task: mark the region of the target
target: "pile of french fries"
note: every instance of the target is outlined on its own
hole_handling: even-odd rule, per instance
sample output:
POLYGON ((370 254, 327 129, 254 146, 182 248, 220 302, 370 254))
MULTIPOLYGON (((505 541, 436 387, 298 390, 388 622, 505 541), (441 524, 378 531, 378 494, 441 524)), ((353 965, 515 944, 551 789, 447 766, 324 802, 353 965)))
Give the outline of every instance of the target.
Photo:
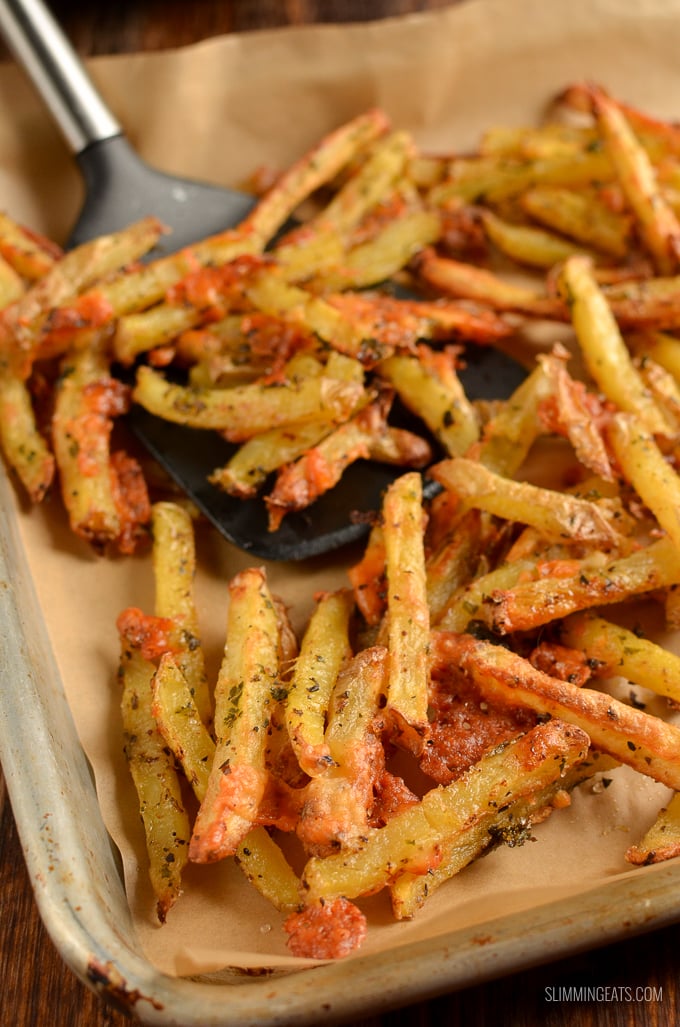
POLYGON ((496 844, 520 845, 577 785, 623 764, 669 788, 671 796, 651 830, 624 854, 635 865, 680 855, 680 730, 671 715, 680 698, 680 657, 640 631, 640 603, 661 634, 680 623, 680 129, 619 101, 594 84, 575 84, 558 96, 539 127, 488 129, 475 154, 430 156, 374 109, 330 134, 269 186, 241 225, 174 255, 140 264, 164 230, 152 218, 64 255, 7 218, 0 219, 0 440, 8 462, 36 502, 58 478, 72 527, 96 546, 128 552, 151 536, 156 597, 154 611, 126 608, 119 620, 124 747, 139 797, 160 921, 180 896, 185 865, 234 858, 249 881, 283 913, 291 952, 319 961, 355 951, 368 929, 360 898, 387 888, 396 919, 411 918, 438 887, 496 844), (265 568, 249 567, 230 581, 224 656, 214 683, 207 675, 193 590, 195 521, 180 501, 151 497, 138 462, 111 445, 114 421, 133 401, 169 420, 221 433, 239 448, 211 480, 236 496, 263 495, 274 531, 288 512, 310 505, 355 459, 384 459, 404 469, 389 488, 344 588, 319 594, 301 638, 291 628, 284 598, 271 593, 265 568), (525 379, 509 399, 482 403, 466 396, 459 379, 462 343, 509 347, 545 326, 525 379), (419 434, 396 427, 389 419, 396 397, 423 423, 419 434), (539 450, 547 454, 553 481, 533 481, 526 470, 539 450), (111 369, 140 362, 131 389, 111 369), (665 697, 669 716, 650 713, 646 695, 665 697), (423 469, 441 488, 433 500, 423 500, 423 469), (612 695, 612 679, 630 682, 628 702, 612 695), (305 201, 305 222, 286 227, 305 201), (398 298, 395 283, 421 298, 398 298))

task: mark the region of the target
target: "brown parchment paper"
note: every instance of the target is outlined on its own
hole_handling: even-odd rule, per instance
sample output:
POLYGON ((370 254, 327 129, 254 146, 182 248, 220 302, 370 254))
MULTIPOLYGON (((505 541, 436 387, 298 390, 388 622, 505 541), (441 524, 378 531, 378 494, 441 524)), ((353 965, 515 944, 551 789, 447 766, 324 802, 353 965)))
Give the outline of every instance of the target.
MULTIPOLYGON (((333 127, 371 105, 380 105, 427 150, 465 150, 489 124, 535 122, 555 92, 576 78, 594 78, 622 97, 664 116, 680 112, 680 0, 471 0, 440 12, 366 24, 278 30, 216 39, 180 51, 97 59, 90 64, 92 75, 142 155, 167 170, 234 185, 261 162, 283 166, 333 127)), ((299 966, 287 953, 278 914, 250 888, 231 862, 188 869, 185 892, 162 929, 154 922, 142 835, 133 790, 123 761, 118 709, 116 616, 127 604, 153 609, 153 587, 149 557, 103 560, 69 534, 58 496, 52 496, 38 509, 29 510, 18 495, 15 510, 81 741, 92 764, 105 821, 122 855, 126 884, 140 941, 151 963, 174 975, 218 971, 223 967, 299 966)), ((586 785, 575 792, 572 806, 536 829, 534 844, 493 852, 440 890, 412 923, 393 923, 385 895, 363 902, 371 923, 363 954, 523 910, 530 932, 532 910, 555 899, 597 889, 624 875, 654 873, 654 868, 630 870, 623 852, 650 825, 669 791, 622 768, 612 773, 613 785, 597 794, 586 785)), ((11 66, 0 67, 0 202, 14 217, 63 240, 80 203, 80 183, 60 138, 20 71, 11 66)), ((227 579, 250 561, 207 529, 199 535, 198 605, 209 664, 215 670, 222 649, 227 579)), ((302 627, 316 590, 340 581, 346 556, 294 566, 270 565, 270 585, 291 605, 297 627, 302 627)))

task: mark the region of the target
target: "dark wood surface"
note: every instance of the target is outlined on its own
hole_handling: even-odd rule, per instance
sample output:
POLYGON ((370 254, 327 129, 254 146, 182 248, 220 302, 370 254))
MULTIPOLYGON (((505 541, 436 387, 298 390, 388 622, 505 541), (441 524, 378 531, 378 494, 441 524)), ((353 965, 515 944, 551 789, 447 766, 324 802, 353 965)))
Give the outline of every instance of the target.
MULTIPOLYGON (((356 1027, 424 1027, 461 1024, 472 1027, 490 1024, 557 1027, 673 1027, 680 1022, 680 926, 675 926, 545 966, 358 1023, 356 1027), (599 1001, 554 1001, 569 991, 559 989, 598 989, 599 1001), (630 1001, 610 1000, 615 995, 630 995, 630 1001)), ((450 6, 445 0, 120 0, 106 5, 83 0, 53 0, 52 7, 82 54, 154 49, 187 44, 212 35, 307 23, 361 21, 450 6)), ((35 905, 11 811, 0 786, 0 1027, 121 1027, 132 1022, 83 986, 63 963, 44 930, 35 905)))

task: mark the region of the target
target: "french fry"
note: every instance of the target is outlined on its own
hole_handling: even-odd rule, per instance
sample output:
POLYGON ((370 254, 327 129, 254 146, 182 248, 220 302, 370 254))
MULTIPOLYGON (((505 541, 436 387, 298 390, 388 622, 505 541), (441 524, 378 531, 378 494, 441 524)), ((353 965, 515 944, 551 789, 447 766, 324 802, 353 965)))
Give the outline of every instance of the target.
MULTIPOLYGON (((139 479, 133 484, 138 501, 128 509, 110 445, 112 418, 127 410, 128 390, 120 381, 111 377, 105 337, 99 335, 88 347, 73 352, 62 364, 52 423, 52 439, 63 499, 73 531, 99 549, 113 543, 123 552, 133 551, 144 531, 151 514, 145 484, 139 479)), ((128 472, 122 462, 119 470, 128 472)), ((134 473, 134 465, 130 465, 130 473, 134 473)))
POLYGON ((164 229, 156 218, 146 217, 119 231, 82 244, 63 256, 14 303, 3 311, 0 320, 0 350, 18 372, 26 378, 35 359, 64 353, 77 329, 80 334, 99 328, 108 319, 109 313, 105 302, 81 302, 81 320, 75 320, 59 313, 59 305, 71 299, 98 280, 119 270, 127 264, 137 260, 153 247, 164 229))
POLYGON ((385 547, 383 527, 379 520, 373 524, 361 559, 348 569, 348 577, 352 587, 356 604, 368 625, 375 627, 380 623, 386 608, 385 573, 385 547))
POLYGON ((221 389, 192 388, 171 383, 161 374, 146 366, 140 366, 132 398, 150 412, 171 421, 196 428, 222 430, 230 441, 243 441, 259 433, 290 423, 304 423, 327 414, 344 417, 355 407, 364 392, 362 386, 322 376, 292 383, 288 389, 274 383, 267 385, 258 383, 221 389))
POLYGON ((538 185, 581 187, 609 181, 615 176, 609 154, 594 150, 541 157, 531 160, 517 160, 487 155, 479 157, 459 158, 450 163, 447 177, 429 191, 428 200, 432 205, 437 206, 459 197, 469 202, 483 200, 487 203, 494 205, 522 194, 528 189, 538 185))
POLYGON ((512 563, 502 564, 485 574, 478 576, 455 591, 437 618, 437 628, 455 631, 465 631, 471 621, 480 619, 484 603, 496 593, 511 589, 524 577, 531 577, 535 566, 532 560, 515 559, 512 563))
POLYGON ((254 435, 239 447, 227 464, 212 473, 209 480, 228 493, 246 498, 254 496, 266 480, 270 473, 296 460, 309 450, 317 446, 334 428, 335 420, 331 414, 298 424, 289 424, 254 435))
POLYGON ((0 253, 5 261, 17 274, 20 278, 25 278, 30 281, 42 278, 63 255, 61 248, 57 244, 20 224, 10 217, 4 212, 0 212, 0 253))
POLYGON ((610 604, 680 583, 680 557, 670 540, 663 538, 637 551, 602 565, 601 561, 585 560, 571 562, 571 572, 562 577, 547 577, 496 590, 484 595, 476 611, 477 618, 485 622, 493 631, 503 634, 512 631, 525 631, 572 613, 602 604, 610 604))
POLYGON ((369 831, 363 848, 354 853, 343 852, 322 858, 311 856, 304 869, 302 877, 307 903, 322 899, 327 903, 340 896, 351 898, 372 893, 389 884, 405 872, 427 875, 430 867, 438 862, 441 845, 466 851, 465 863, 471 858, 483 823, 488 835, 494 824, 507 824, 498 808, 538 793, 587 756, 588 736, 581 729, 553 720, 486 755, 463 776, 448 786, 435 788, 425 794, 421 802, 393 818, 383 827, 369 831))
POLYGON ((336 264, 314 275, 313 287, 327 292, 365 288, 384 282, 408 265, 410 258, 422 248, 434 244, 441 234, 440 219, 430 211, 416 209, 390 221, 375 238, 349 249, 336 264))
POLYGON ((619 541, 618 534, 603 511, 593 502, 501 476, 473 460, 457 457, 442 461, 430 468, 430 475, 446 488, 451 490, 466 504, 507 519, 533 525, 549 538, 558 539, 568 538, 608 549, 616 548, 619 541))
POLYGON ((564 263, 561 278, 561 287, 570 307, 572 320, 588 369, 601 391, 621 409, 637 415, 652 433, 666 434, 668 427, 661 412, 650 396, 633 365, 630 355, 621 336, 614 316, 604 296, 595 281, 588 259, 575 256, 564 263))
POLYGON ((484 818, 466 832, 464 840, 457 836, 447 838, 443 845, 441 862, 426 874, 404 871, 389 885, 393 914, 397 920, 411 919, 439 887, 490 848, 499 844, 516 847, 533 838, 532 826, 541 822, 555 810, 570 805, 569 793, 579 784, 600 772, 614 769, 619 763, 600 753, 590 753, 586 759, 580 760, 548 782, 543 788, 512 800, 507 807, 497 813, 491 825, 484 818))
POLYGON ((299 655, 294 665, 289 685, 285 709, 286 725, 291 744, 301 768, 311 777, 317 777, 332 764, 333 759, 325 733, 325 718, 333 687, 341 668, 351 654, 349 635, 349 622, 353 600, 352 593, 346 590, 321 595, 302 639, 299 655))
POLYGON ((528 454, 531 447, 543 431, 539 413, 542 402, 550 396, 550 382, 543 366, 539 364, 515 390, 509 399, 484 427, 480 441, 470 451, 489 470, 510 476, 516 473, 528 454))
POLYGON ((285 515, 290 512, 303 510, 338 482, 343 472, 352 462, 370 457, 370 440, 372 436, 385 430, 385 413, 381 400, 376 400, 343 424, 335 428, 294 462, 283 467, 279 470, 274 487, 265 498, 268 512, 269 529, 273 531, 278 529, 285 515))
POLYGON ((680 477, 668 463, 649 431, 634 416, 618 413, 612 418, 607 430, 607 435, 625 479, 630 482, 641 499, 649 507, 680 553, 680 477))
POLYGON ((614 258, 623 259, 629 250, 632 218, 628 213, 621 214, 613 211, 593 193, 562 188, 542 186, 527 190, 520 198, 522 209, 533 218, 585 246, 597 250, 614 258))
POLYGON ((562 621, 559 628, 559 636, 563 643, 581 651, 591 663, 593 674, 599 677, 619 675, 658 694, 663 695, 676 702, 680 702, 680 658, 675 653, 628 629, 599 616, 594 612, 574 614, 562 621))
POLYGON ((280 847, 263 826, 251 830, 234 854, 235 861, 250 883, 278 910, 283 913, 290 913, 300 908, 300 881, 285 857, 280 847))
POLYGON ((430 630, 423 536, 422 481, 418 472, 410 472, 397 479, 388 487, 383 504, 383 525, 387 590, 387 632, 389 655, 389 674, 386 713, 392 728, 408 747, 417 753, 421 750, 428 731, 427 707, 428 703, 429 673, 428 652, 430 630))
POLYGON ((202 722, 209 729, 212 723, 212 705, 208 687, 194 595, 194 582, 196 563, 193 525, 189 513, 176 503, 158 502, 152 506, 151 528, 153 540, 152 555, 155 585, 155 611, 158 616, 172 619, 175 626, 175 636, 172 641, 179 672, 183 675, 192 696, 202 722))
POLYGON ((149 873, 156 900, 156 910, 159 921, 163 923, 182 890, 181 877, 187 862, 190 834, 189 819, 183 804, 179 780, 174 763, 158 730, 151 709, 151 683, 156 667, 123 638, 120 673, 123 688, 121 704, 125 753, 138 796, 149 859, 149 873))
POLYGON ((197 708, 194 693, 176 655, 169 652, 163 655, 151 683, 152 700, 151 711, 162 738, 181 767, 198 800, 203 801, 206 793, 209 774, 215 751, 215 744, 207 730, 197 708))
POLYGON ((0 309, 3 309, 20 298, 23 294, 25 290, 22 278, 4 258, 0 248, 0 309))
POLYGON ((516 311, 532 316, 565 320, 567 316, 566 308, 562 302, 534 288, 509 282, 489 270, 439 255, 431 248, 426 248, 413 258, 412 266, 419 277, 428 285, 449 296, 477 301, 501 311, 516 311))
POLYGON ((194 824, 188 857, 195 862, 212 862, 233 854, 256 822, 268 778, 265 762, 268 729, 279 686, 279 624, 277 612, 262 569, 251 568, 239 573, 231 582, 225 651, 215 691, 215 716, 216 750, 208 782, 207 791, 194 824))
POLYGON ((316 775, 308 785, 296 831, 308 853, 327 854, 340 850, 353 851, 363 847, 375 782, 382 768, 382 747, 374 726, 381 698, 386 692, 389 652, 383 647, 378 646, 364 650, 345 665, 339 673, 328 707, 328 722, 323 741, 330 757, 322 772, 316 775))
POLYGON ((669 801, 660 811, 654 823, 639 842, 628 849, 625 855, 627 861, 633 864, 644 866, 660 862, 680 855, 680 797, 676 791, 669 801))
POLYGON ((32 502, 41 502, 53 482, 55 470, 55 460, 46 440, 37 427, 31 395, 25 382, 18 376, 7 370, 0 373, 0 444, 7 461, 17 474, 32 502))
POLYGON ((584 252, 584 248, 576 245, 557 235, 530 225, 512 223, 501 218, 488 209, 481 212, 482 221, 488 238, 502 253, 521 264, 540 269, 547 269, 573 255, 584 252))
POLYGON ((607 151, 617 172, 617 176, 629 204, 633 211, 644 242, 654 260, 660 274, 672 274, 677 270, 680 253, 680 225, 672 209, 666 202, 658 185, 652 164, 645 150, 638 142, 621 109, 601 90, 594 88, 590 94, 598 125, 606 144, 607 151))
MULTIPOLYGON (((604 434, 598 422, 598 414, 604 414, 599 399, 588 392, 583 383, 572 378, 566 367, 566 351, 556 347, 552 353, 539 356, 539 362, 552 389, 552 398, 554 409, 551 426, 567 437, 581 463, 605 481, 612 481, 614 477, 610 457, 604 438, 604 434)), ((546 409, 545 403, 541 409, 545 415, 546 409)))
POLYGON ((454 635, 448 640, 447 649, 449 657, 475 684, 488 701, 513 706, 526 706, 540 714, 548 714, 577 726, 586 732, 593 746, 633 769, 675 789, 680 781, 680 728, 617 700, 607 694, 554 678, 536 669, 523 657, 503 647, 465 635, 454 635))
POLYGON ((451 360, 446 359, 446 354, 437 354, 438 359, 428 359, 426 347, 421 346, 418 356, 395 355, 382 361, 379 367, 379 373, 395 390, 404 404, 418 414, 450 455, 462 455, 479 438, 479 421, 473 406, 467 398, 451 360))

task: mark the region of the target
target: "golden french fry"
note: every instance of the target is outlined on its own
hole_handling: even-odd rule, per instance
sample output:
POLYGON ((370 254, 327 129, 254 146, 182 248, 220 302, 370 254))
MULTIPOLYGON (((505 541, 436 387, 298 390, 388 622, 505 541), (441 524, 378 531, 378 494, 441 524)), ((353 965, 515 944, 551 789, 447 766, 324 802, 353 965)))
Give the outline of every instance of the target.
POLYGON ((32 502, 41 502, 53 482, 55 469, 55 459, 45 439, 37 427, 31 395, 25 382, 18 376, 8 370, 0 373, 0 444, 7 461, 19 477, 32 502))
POLYGON ((610 99, 604 91, 594 88, 591 94, 593 107, 599 128, 605 141, 607 151, 627 200, 634 213, 643 240, 653 258, 660 274, 671 274, 677 269, 680 252, 680 225, 671 207, 666 203, 658 184, 652 163, 645 150, 637 140, 621 108, 610 99))
POLYGON ((619 413, 612 418, 607 430, 607 435, 625 479, 631 483, 637 493, 656 518, 680 553, 680 478, 667 461, 652 435, 636 417, 619 413))
POLYGON ((364 650, 346 664, 339 674, 328 706, 328 723, 324 736, 324 743, 330 758, 322 772, 317 774, 308 785, 296 832, 308 853, 325 854, 340 850, 353 851, 362 847, 368 826, 368 816, 372 801, 375 781, 382 769, 382 747, 374 726, 381 698, 386 692, 389 654, 384 647, 378 646, 364 650))
POLYGON ((383 500, 383 530, 387 587, 387 634, 389 654, 389 673, 386 712, 397 735, 412 750, 420 752, 428 731, 427 707, 428 703, 429 673, 428 651, 430 627, 423 536, 422 480, 418 472, 409 472, 395 480, 389 487, 383 500))
POLYGON ((490 210, 485 210, 480 214, 488 237, 502 253, 521 264, 542 269, 547 269, 573 255, 584 252, 584 248, 576 245, 557 235, 531 225, 517 224, 504 220, 490 210))
POLYGON ((208 687, 194 595, 194 581, 196 562, 193 523, 189 514, 183 507, 171 502, 158 502, 153 505, 151 524, 153 542, 152 555, 155 585, 155 612, 157 616, 172 619, 175 626, 175 636, 172 641, 178 667, 186 681, 203 724, 209 728, 212 723, 212 705, 208 687))
POLYGON ((193 692, 177 657, 170 653, 164 653, 151 682, 152 700, 151 711, 159 731, 184 773, 199 801, 204 801, 210 769, 216 747, 200 716, 193 692))
POLYGON ((81 299, 79 314, 75 320, 60 309, 60 305, 77 297, 78 293, 144 255, 154 246, 164 229, 157 218, 147 217, 117 232, 83 243, 63 256, 13 304, 4 310, 0 324, 0 347, 20 373, 27 375, 34 359, 63 353, 72 342, 76 330, 82 335, 98 328, 109 319, 110 313, 106 301, 88 302, 81 299))
POLYGON ((234 854, 235 861, 251 884, 280 912, 290 913, 300 908, 301 904, 300 880, 286 859, 280 847, 263 826, 251 830, 234 854))
POLYGON ((670 540, 663 538, 638 551, 606 563, 586 559, 582 561, 567 561, 565 576, 542 578, 485 593, 476 609, 476 618, 485 622, 491 629, 500 633, 528 630, 572 613, 602 604, 610 604, 680 583, 680 556, 670 540))
POLYGON ((680 783, 680 728, 626 704, 604 693, 554 678, 533 667, 528 660, 504 647, 463 635, 451 635, 447 642, 447 656, 468 675, 488 701, 513 706, 525 706, 541 714, 547 714, 575 725, 586 732, 593 746, 639 772, 676 789, 680 783))
POLYGON ((446 488, 452 491, 466 504, 510 520, 533 526, 546 536, 557 540, 567 538, 588 543, 606 549, 616 548, 620 537, 603 510, 596 503, 567 494, 510 479, 495 473, 474 460, 457 457, 442 461, 430 468, 429 474, 446 488))
POLYGON ((62 495, 73 531, 99 548, 114 542, 123 552, 133 550, 149 519, 150 511, 145 485, 140 481, 136 484, 138 502, 128 511, 122 500, 121 481, 109 446, 114 417, 126 411, 128 402, 128 389, 119 381, 111 377, 105 337, 99 335, 93 338, 89 347, 73 351, 70 357, 64 358, 57 390, 52 425, 52 439, 60 480, 62 495))
POLYGON ((508 806, 499 811, 491 824, 482 819, 468 831, 462 844, 459 836, 448 838, 442 846, 442 861, 425 875, 408 871, 400 874, 389 886, 393 912, 396 919, 411 919, 439 887, 491 847, 500 844, 515 847, 533 839, 532 826, 541 822, 555 810, 570 805, 569 793, 579 784, 600 772, 614 769, 619 763, 600 753, 589 753, 587 759, 580 760, 550 780, 550 773, 545 773, 548 781, 543 788, 512 800, 508 806))
POLYGON ((340 669, 351 653, 349 638, 349 621, 354 596, 348 591, 342 590, 320 596, 302 639, 299 655, 294 665, 288 689, 285 712, 287 730, 294 751, 301 768, 311 777, 316 777, 330 765, 333 758, 324 735, 326 713, 332 690, 340 669))
POLYGON ((0 253, 5 261, 17 274, 21 278, 25 278, 31 281, 43 277, 63 255, 61 248, 55 243, 21 225, 5 213, 0 211, 0 253))
POLYGON ((189 850, 190 860, 197 862, 212 862, 233 854, 255 823, 268 779, 265 761, 271 715, 279 693, 279 624, 278 615, 262 569, 250 568, 239 573, 231 581, 225 652, 215 691, 215 717, 216 751, 211 769, 206 793, 195 822, 189 850))
POLYGON ((357 383, 340 381, 323 376, 290 383, 290 388, 283 388, 276 384, 266 385, 257 383, 221 389, 192 388, 171 383, 160 373, 143 365, 138 371, 132 398, 150 412, 167 420, 197 428, 222 430, 230 441, 243 441, 257 434, 288 423, 304 423, 327 414, 344 417, 357 405, 363 393, 363 387, 357 383))
POLYGON ((425 358, 425 348, 421 347, 419 356, 396 355, 383 360, 379 366, 379 374, 391 384, 405 405, 419 415, 450 455, 462 455, 479 438, 479 423, 477 415, 466 395, 450 360, 430 361, 425 358))
POLYGON ((559 627, 560 638, 564 643, 581 651, 592 664, 593 674, 603 677, 619 675, 658 694, 666 696, 676 702, 680 702, 680 658, 675 653, 632 631, 605 619, 592 612, 574 614, 566 618, 559 627))
POLYGON ((149 859, 149 873, 156 898, 158 918, 162 923, 181 893, 181 876, 187 861, 190 833, 189 819, 183 804, 180 786, 172 755, 168 751, 151 712, 151 681, 155 672, 155 665, 144 658, 140 651, 123 639, 120 672, 123 689, 121 704, 125 753, 138 796, 149 859))
POLYGON ((556 187, 540 186, 526 191, 520 198, 521 207, 535 219, 585 246, 590 247, 616 258, 624 259, 630 244, 631 215, 614 212, 593 193, 556 187))
POLYGON ((654 402, 633 365, 629 352, 622 338, 612 311, 604 295, 595 281, 588 258, 574 257, 566 261, 560 279, 561 287, 569 305, 573 324, 589 371, 601 391, 621 409, 637 415, 652 433, 665 434, 668 428, 662 413, 654 402))

